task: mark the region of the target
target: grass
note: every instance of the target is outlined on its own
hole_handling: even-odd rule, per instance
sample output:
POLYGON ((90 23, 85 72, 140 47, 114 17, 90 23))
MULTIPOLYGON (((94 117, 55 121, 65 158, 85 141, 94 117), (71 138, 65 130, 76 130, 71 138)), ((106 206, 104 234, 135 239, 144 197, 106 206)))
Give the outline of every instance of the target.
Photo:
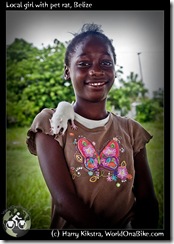
POLYGON ((18 128, 14 129, 7 129, 7 151, 6 155, 7 161, 6 160, 7 176, 7 208, 13 205, 17 206, 21 206, 25 208, 30 215, 32 222, 31 229, 48 229, 50 222, 50 205, 51 199, 41 172, 39 166, 38 161, 36 156, 30 154, 27 149, 25 141, 27 129, 25 128, 18 128))
MULTIPOLYGON (((32 224, 31 229, 48 229, 50 222, 50 211, 51 201, 50 194, 48 190, 40 169, 38 161, 36 156, 30 154, 25 144, 27 129, 29 128, 8 128, 6 134, 7 138, 6 149, 7 147, 6 156, 6 183, 7 181, 6 194, 7 208, 13 205, 16 206, 21 206, 27 210, 31 216, 32 224)), ((147 146, 148 157, 154 183, 154 185, 157 196, 159 202, 160 212, 159 229, 163 229, 163 217, 164 209, 163 211, 164 193, 163 181, 164 179, 164 171, 163 132, 163 127, 162 123, 146 123, 142 125, 153 135, 153 138, 147 146)))
POLYGON ((146 147, 147 147, 148 159, 152 174, 153 181, 156 194, 158 199, 159 205, 160 214, 159 219, 159 228, 163 230, 164 224, 164 174, 164 130, 163 123, 162 123, 156 122, 158 123, 147 123, 143 124, 144 128, 148 130, 149 133, 153 136, 152 140, 148 143, 146 147))

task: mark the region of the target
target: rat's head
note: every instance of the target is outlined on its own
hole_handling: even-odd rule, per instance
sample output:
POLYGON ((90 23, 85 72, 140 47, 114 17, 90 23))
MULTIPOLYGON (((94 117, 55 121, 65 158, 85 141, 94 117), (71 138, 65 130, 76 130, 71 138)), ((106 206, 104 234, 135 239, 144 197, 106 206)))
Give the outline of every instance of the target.
POLYGON ((66 126, 65 124, 64 126, 63 119, 61 118, 56 119, 58 118, 55 119, 55 117, 52 117, 50 120, 51 129, 53 134, 61 134, 64 130, 66 126))

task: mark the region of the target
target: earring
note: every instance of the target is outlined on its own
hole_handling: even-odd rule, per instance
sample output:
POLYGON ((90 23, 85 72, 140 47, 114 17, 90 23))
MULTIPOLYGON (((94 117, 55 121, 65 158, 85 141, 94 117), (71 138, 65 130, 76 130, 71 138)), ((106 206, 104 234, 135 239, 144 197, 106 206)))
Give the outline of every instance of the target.
POLYGON ((65 75, 64 78, 65 80, 69 80, 71 78, 67 75, 65 75))

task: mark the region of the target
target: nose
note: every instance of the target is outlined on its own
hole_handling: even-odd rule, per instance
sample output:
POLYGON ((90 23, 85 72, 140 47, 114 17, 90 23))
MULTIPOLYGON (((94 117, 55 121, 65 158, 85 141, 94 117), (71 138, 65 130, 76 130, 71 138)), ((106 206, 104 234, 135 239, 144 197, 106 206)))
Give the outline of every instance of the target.
POLYGON ((89 75, 92 76, 103 76, 104 75, 104 71, 99 68, 97 69, 98 68, 93 69, 95 68, 89 70, 89 75))

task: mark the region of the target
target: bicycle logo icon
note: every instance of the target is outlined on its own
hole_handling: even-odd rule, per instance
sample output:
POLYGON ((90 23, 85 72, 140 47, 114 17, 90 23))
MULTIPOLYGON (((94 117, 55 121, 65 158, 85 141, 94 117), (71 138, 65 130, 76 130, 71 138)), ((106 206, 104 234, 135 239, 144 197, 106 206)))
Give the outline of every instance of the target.
POLYGON ((19 218, 20 212, 16 212, 18 213, 11 219, 13 220, 8 220, 6 224, 6 227, 9 229, 13 229, 15 226, 22 230, 25 230, 27 226, 25 220, 23 220, 20 216, 19 218))
POLYGON ((6 211, 3 217, 3 223, 4 229, 8 235, 10 235, 14 237, 20 237, 24 235, 30 230, 31 224, 31 219, 28 213, 25 209, 20 206, 20 207, 13 206, 6 210, 6 211))

